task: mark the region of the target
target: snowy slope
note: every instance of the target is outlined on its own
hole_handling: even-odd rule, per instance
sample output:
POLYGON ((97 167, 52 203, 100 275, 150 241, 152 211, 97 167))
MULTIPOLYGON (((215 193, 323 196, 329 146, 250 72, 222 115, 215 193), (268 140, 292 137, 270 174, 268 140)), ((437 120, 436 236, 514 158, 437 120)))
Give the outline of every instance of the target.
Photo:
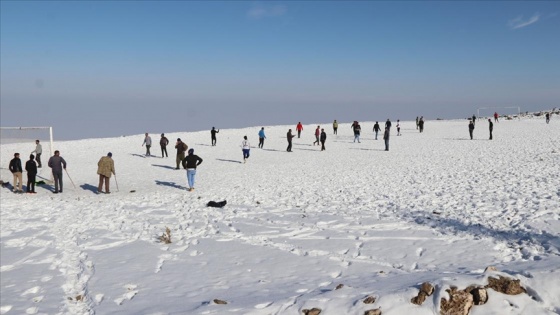
MULTIPOLYGON (((548 125, 540 118, 495 122, 494 140, 488 141, 487 121, 478 121, 474 140, 468 140, 467 120, 427 121, 422 135, 416 130, 414 122, 401 122, 403 136, 397 136, 393 121, 390 152, 384 152, 383 140, 374 140, 371 122, 362 123, 362 142, 354 144, 350 124, 340 124, 338 136, 333 135, 330 123, 324 126, 328 134, 325 152, 312 145, 315 124, 306 124, 301 138, 294 138, 293 153, 285 152, 287 130, 296 126, 265 126, 267 137, 264 149, 257 149, 259 127, 219 131, 217 145, 211 148, 209 131, 191 133, 150 130, 155 145, 151 157, 144 157, 143 136, 60 142, 54 144, 68 163, 68 173, 75 184, 75 189, 65 173, 63 194, 51 194, 52 186, 38 186, 36 195, 14 194, 7 188, 1 189, 1 240, 0 244, 1 314, 301 314, 302 309, 321 308, 324 314, 362 314, 368 309, 381 308, 384 314, 438 314, 439 301, 447 287, 486 283, 485 267, 493 265, 500 271, 492 273, 520 279, 530 293, 511 297, 491 291, 489 303, 472 309, 471 314, 560 314, 560 123, 556 115, 548 125), (185 170, 175 170, 174 146, 169 148, 170 158, 161 158, 158 142, 160 132, 165 132, 172 145, 178 136, 204 160, 197 173, 195 192, 187 192, 185 170), (110 150, 114 156, 119 190, 111 178, 111 195, 97 195, 97 161, 110 150), (420 306, 409 303, 424 280, 435 284, 437 293, 420 306), (243 165, 240 144, 246 134, 253 147, 249 161, 243 165), (165 245, 156 239, 169 226, 173 243, 165 245), (223 209, 205 207, 210 200, 229 202, 223 209), (370 294, 378 298, 372 305, 361 303, 370 294), (214 298, 227 301, 226 306, 213 303, 214 298)), ((24 163, 35 143, 1 145, 2 180, 13 180, 4 172, 14 152, 20 151, 24 163)), ((40 176, 49 179, 49 168, 42 168, 40 176)))

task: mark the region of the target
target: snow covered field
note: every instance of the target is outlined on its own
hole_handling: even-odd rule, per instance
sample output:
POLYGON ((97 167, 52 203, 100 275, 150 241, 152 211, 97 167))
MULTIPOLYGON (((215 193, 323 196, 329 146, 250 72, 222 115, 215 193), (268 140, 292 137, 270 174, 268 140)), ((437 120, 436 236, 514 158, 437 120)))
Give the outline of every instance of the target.
MULTIPOLYGON (((383 140, 374 141, 371 122, 362 122, 362 143, 354 143, 349 123, 340 125, 338 137, 332 134, 331 123, 324 125, 328 135, 325 152, 312 145, 315 124, 306 124, 301 138, 294 138, 293 153, 286 152, 286 131, 296 125, 265 127, 267 138, 263 149, 257 149, 259 127, 219 131, 216 148, 210 146, 210 130, 191 133, 149 129, 153 140, 152 157, 144 157, 143 135, 54 143, 68 163, 67 170, 76 187, 64 173, 64 194, 51 194, 52 186, 36 186, 37 195, 14 194, 7 188, 0 189, 1 207, 1 299, 0 314, 302 314, 302 309, 321 308, 323 314, 363 314, 366 310, 380 308, 384 314, 439 314, 440 300, 452 284, 460 289, 472 284, 486 284, 488 276, 502 275, 521 280, 529 294, 507 295, 490 290, 488 304, 472 307, 470 314, 560 314, 560 120, 556 114, 548 126, 541 117, 494 123, 494 140, 488 141, 488 121, 478 121, 474 140, 468 140, 467 120, 427 121, 422 135, 416 130, 414 122, 402 122, 402 136, 397 136, 394 120, 389 153, 384 151, 383 140), (195 192, 187 192, 185 170, 176 170, 173 145, 178 136, 205 161, 198 167, 195 192), (97 161, 109 151, 113 153, 119 189, 111 177, 111 194, 97 195, 97 161), (410 303, 424 280, 436 285, 436 292, 420 306, 410 303), (253 147, 249 161, 243 165, 240 144, 246 134, 253 147), (161 158, 158 142, 161 131, 170 139, 169 158, 161 158), (171 245, 157 241, 167 226, 171 231, 171 245), (225 208, 206 208, 207 201, 228 200, 225 208), (377 298, 373 305, 362 302, 369 294, 377 298), (499 271, 483 273, 486 266, 495 266, 499 271), (214 299, 226 301, 225 305, 215 304, 214 299)), ((1 145, 2 180, 13 181, 6 169, 14 152, 19 151, 24 164, 35 145, 31 143, 1 145)), ((42 168, 39 175, 48 180, 50 168, 42 168)))

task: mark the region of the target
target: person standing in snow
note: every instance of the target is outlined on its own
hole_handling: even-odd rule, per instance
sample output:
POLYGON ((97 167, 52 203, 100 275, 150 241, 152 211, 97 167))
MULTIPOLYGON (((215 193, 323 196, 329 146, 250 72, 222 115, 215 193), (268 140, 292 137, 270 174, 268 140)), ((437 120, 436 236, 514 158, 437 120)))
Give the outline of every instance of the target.
POLYGON ((22 193, 23 192, 22 183, 22 173, 23 171, 19 153, 15 153, 14 158, 10 161, 9 166, 9 170, 12 172, 13 176, 13 192, 18 192, 22 193))
POLYGON ((144 141, 142 145, 143 147, 145 144, 146 148, 146 156, 151 156, 151 154, 150 149, 152 144, 152 140, 148 133, 145 133, 145 136, 144 141))
POLYGON ((249 158, 250 154, 250 144, 247 138, 247 136, 244 136, 244 140, 243 140, 241 145, 243 154, 243 159, 245 164, 247 162, 245 161, 249 158))
POLYGON ((187 151, 188 147, 188 146, 186 143, 182 142, 180 138, 178 138, 175 146, 176 150, 176 168, 174 169, 178 170, 180 169, 179 166, 181 162, 185 157, 185 152, 187 151))
POLYGON ((296 135, 292 135, 292 129, 288 129, 290 130, 287 133, 287 139, 288 143, 287 152, 292 152, 292 140, 295 136, 296 135))
POLYGON ((98 168, 97 173, 99 176, 99 181, 98 186, 97 193, 102 193, 103 184, 105 187, 105 193, 110 195, 110 180, 111 174, 115 174, 114 162, 112 158, 112 153, 110 152, 105 156, 101 157, 98 163, 98 168))
POLYGON ((299 139, 300 138, 301 132, 303 129, 303 127, 301 123, 302 122, 298 122, 297 126, 296 127, 297 134, 299 139))
POLYGON ((258 147, 262 149, 264 145, 264 141, 266 138, 265 134, 264 127, 262 127, 258 134, 259 138, 259 143, 258 147))
POLYGON ((392 125, 391 121, 389 120, 391 119, 387 119, 386 123, 385 124, 385 129, 389 128, 390 129, 392 125))
POLYGON ((493 129, 493 124, 490 118, 488 119, 489 125, 489 140, 492 140, 493 139, 492 135, 493 129))
POLYGON ((63 170, 65 170, 67 165, 65 160, 60 156, 60 153, 57 149, 54 153, 54 156, 50 157, 48 162, 48 166, 52 169, 52 174, 54 179, 55 185, 55 189, 53 193, 58 194, 63 192, 63 170))
POLYGON ((419 118, 417 115, 416 120, 416 127, 418 131, 419 128, 419 118))
POLYGON ((402 135, 400 133, 400 120, 397 120, 397 126, 396 124, 397 132, 397 136, 398 136, 402 135))
POLYGON ((354 138, 354 142, 358 141, 358 143, 361 143, 360 140, 361 127, 357 121, 356 121, 353 126, 354 138))
POLYGON ((476 125, 476 117, 473 113, 472 120, 473 124, 476 125))
POLYGON ((494 113, 494 118, 495 122, 499 122, 499 116, 497 112, 494 113))
POLYGON ((34 159, 35 159, 34 155, 32 154, 31 153, 30 158, 26 163, 25 168, 27 172, 27 193, 36 193, 35 190, 35 186, 37 171, 37 165, 34 159))
POLYGON ((215 127, 212 127, 211 134, 211 142, 212 146, 215 146, 216 144, 216 133, 219 133, 219 130, 216 130, 215 127))
POLYGON ((424 129, 424 121, 423 116, 422 116, 419 121, 419 129, 420 133, 422 133, 424 129))
POLYGON ((333 131, 336 136, 337 134, 338 124, 337 120, 334 120, 333 125, 333 131))
POLYGON ((320 143, 320 126, 317 126, 316 131, 315 129, 315 133, 316 141, 313 142, 313 145, 317 144, 318 146, 320 143))
POLYGON ((475 126, 472 120, 469 120, 469 124, 468 127, 469 131, 470 139, 473 140, 473 132, 475 128, 475 126))
POLYGON ((188 150, 188 155, 182 161, 183 168, 186 169, 186 173, 188 184, 189 186, 188 191, 194 191, 195 187, 194 188, 196 171, 197 166, 201 164, 203 161, 200 157, 194 154, 194 148, 193 150, 192 148, 188 150))
POLYGON ((36 161, 38 165, 38 168, 42 168, 41 158, 42 150, 42 145, 41 145, 39 140, 36 140, 35 143, 36 143, 36 147, 34 151, 31 152, 31 154, 36 153, 36 161))
POLYGON ((164 134, 163 132, 161 135, 160 141, 160 145, 162 154, 162 158, 164 158, 164 153, 166 158, 167 156, 168 158, 167 148, 166 148, 169 143, 168 137, 167 139, 164 134))
POLYGON ((324 151, 325 149, 325 144, 327 136, 326 131, 325 133, 324 129, 321 129, 320 139, 322 147, 321 146, 321 151, 324 151))
POLYGON ((375 140, 378 140, 378 132, 380 131, 380 127, 378 123, 378 121, 376 121, 376 123, 374 125, 373 130, 375 133, 375 140))
POLYGON ((546 124, 549 124, 550 120, 550 113, 546 112, 548 113, 545 114, 546 124))
POLYGON ((386 128, 384 132, 383 138, 385 143, 385 151, 389 151, 389 146, 390 132, 390 128, 386 128))

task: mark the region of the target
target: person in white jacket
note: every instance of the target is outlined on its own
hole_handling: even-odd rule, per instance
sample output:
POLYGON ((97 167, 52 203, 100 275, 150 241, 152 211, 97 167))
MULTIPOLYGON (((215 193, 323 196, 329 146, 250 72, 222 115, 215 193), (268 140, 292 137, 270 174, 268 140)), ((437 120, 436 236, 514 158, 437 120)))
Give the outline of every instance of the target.
POLYGON ((42 145, 41 145, 39 140, 36 140, 35 143, 36 143, 36 147, 34 151, 31 152, 31 154, 36 153, 36 157, 35 159, 38 165, 38 168, 41 168, 42 166, 41 159, 42 149, 42 145))
POLYGON ((247 136, 244 136, 244 140, 241 145, 242 146, 243 158, 245 164, 247 162, 245 161, 249 158, 250 154, 250 144, 248 140, 247 141, 247 136))
POLYGON ((152 144, 152 140, 148 133, 145 133, 145 137, 142 146, 146 145, 146 156, 151 156, 151 154, 150 149, 152 144))

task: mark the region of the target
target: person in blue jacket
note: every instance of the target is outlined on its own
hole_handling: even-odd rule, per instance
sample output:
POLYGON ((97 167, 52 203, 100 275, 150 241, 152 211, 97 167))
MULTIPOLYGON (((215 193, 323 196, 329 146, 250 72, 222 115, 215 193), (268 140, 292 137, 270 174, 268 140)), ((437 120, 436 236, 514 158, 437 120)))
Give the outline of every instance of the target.
POLYGON ((258 146, 259 148, 263 148, 264 144, 264 141, 266 138, 264 130, 264 127, 262 127, 258 134, 259 138, 259 144, 258 146))

